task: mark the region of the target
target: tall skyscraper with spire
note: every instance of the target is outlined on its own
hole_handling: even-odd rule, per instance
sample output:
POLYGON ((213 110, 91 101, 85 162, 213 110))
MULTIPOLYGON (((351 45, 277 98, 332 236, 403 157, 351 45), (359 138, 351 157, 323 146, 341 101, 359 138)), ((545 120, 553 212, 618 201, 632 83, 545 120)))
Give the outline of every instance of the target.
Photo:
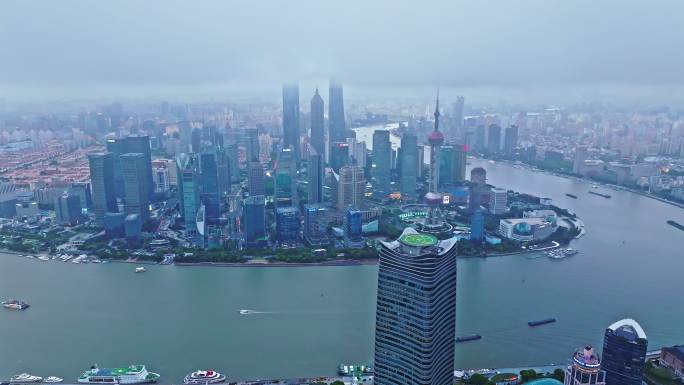
POLYGON ((299 88, 297 84, 288 84, 283 86, 282 90, 283 104, 283 142, 285 147, 291 147, 297 160, 300 158, 299 153, 300 149, 299 140, 300 116, 299 103, 299 88))
POLYGON ((311 133, 311 145, 319 155, 325 157, 325 149, 324 106, 324 102, 319 93, 318 88, 316 88, 315 94, 312 98, 310 103, 311 111, 310 117, 311 119, 310 123, 311 133))

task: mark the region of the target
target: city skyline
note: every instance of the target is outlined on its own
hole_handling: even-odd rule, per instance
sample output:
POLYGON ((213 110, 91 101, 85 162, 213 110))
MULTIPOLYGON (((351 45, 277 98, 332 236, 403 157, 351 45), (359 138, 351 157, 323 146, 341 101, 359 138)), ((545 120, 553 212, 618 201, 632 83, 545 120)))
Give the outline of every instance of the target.
POLYGON ((544 0, 471 2, 463 0, 349 2, 209 0, 195 4, 167 0, 48 3, 8 0, 0 5, 0 321, 0 385, 29 383, 243 385, 672 385, 684 382, 684 315, 677 301, 684 263, 680 243, 684 222, 684 53, 672 46, 684 38, 683 3, 665 0, 658 4, 616 0, 551 3, 544 0))

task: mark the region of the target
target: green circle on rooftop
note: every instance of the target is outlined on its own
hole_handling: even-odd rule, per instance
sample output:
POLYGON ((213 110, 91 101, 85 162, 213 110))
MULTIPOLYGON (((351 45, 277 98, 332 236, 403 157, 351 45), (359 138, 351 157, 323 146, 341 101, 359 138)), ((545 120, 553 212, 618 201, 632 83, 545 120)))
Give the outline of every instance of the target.
POLYGON ((426 247, 435 245, 438 243, 438 239, 435 236, 427 234, 408 234, 401 237, 400 240, 403 243, 408 246, 417 247, 426 247))

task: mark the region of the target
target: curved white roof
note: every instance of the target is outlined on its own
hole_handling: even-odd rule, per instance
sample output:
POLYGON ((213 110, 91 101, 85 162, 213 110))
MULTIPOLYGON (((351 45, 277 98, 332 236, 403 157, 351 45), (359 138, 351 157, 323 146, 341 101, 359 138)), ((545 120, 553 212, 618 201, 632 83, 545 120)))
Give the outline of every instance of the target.
POLYGON ((629 327, 633 329, 636 333, 639 338, 647 339, 646 335, 643 329, 635 320, 631 319, 623 319, 610 325, 608 329, 615 331, 620 328, 625 327, 629 327))

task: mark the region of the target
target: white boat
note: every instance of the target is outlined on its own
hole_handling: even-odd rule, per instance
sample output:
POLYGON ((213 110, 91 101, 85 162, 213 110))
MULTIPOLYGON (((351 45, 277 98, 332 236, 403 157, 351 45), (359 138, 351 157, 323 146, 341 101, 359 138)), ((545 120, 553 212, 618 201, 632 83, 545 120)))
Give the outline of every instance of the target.
POLYGON ((55 376, 50 376, 46 378, 45 378, 43 382, 46 383, 60 383, 64 380, 63 379, 55 376))
POLYGON ((219 383, 225 381, 226 377, 222 374, 218 372, 211 370, 198 370, 187 375, 184 379, 184 383, 187 385, 212 384, 219 383))
POLYGON ((247 315, 252 313, 254 311, 246 309, 243 309, 239 310, 239 312, 241 315, 247 315))
POLYGON ((143 267, 138 267, 135 269, 135 273, 142 273, 146 272, 146 269, 143 267))
POLYGON ((50 258, 46 256, 40 256, 36 258, 40 260, 43 261, 48 261, 50 258))
POLYGON ((34 376, 27 373, 21 373, 23 374, 16 375, 10 378, 10 383, 34 383, 39 382, 43 380, 43 378, 38 376, 34 376))

